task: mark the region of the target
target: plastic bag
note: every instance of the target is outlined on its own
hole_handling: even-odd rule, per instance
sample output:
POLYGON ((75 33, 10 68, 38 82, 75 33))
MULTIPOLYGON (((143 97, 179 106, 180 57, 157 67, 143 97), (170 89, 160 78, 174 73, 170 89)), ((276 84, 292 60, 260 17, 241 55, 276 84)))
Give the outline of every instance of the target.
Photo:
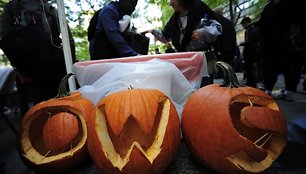
POLYGON ((151 60, 146 62, 136 63, 105 63, 99 66, 101 68, 107 71, 104 75, 92 84, 83 86, 79 90, 85 97, 90 99, 95 105, 106 95, 123 90, 127 90, 131 86, 136 89, 140 88, 149 89, 156 89, 161 91, 167 95, 174 103, 180 116, 185 103, 188 98, 192 93, 193 89, 191 85, 184 75, 181 72, 174 64, 156 59, 151 60))
POLYGON ((199 88, 201 83, 202 77, 209 76, 207 66, 206 58, 203 52, 187 52, 185 53, 180 53, 164 54, 152 55, 129 57, 125 58, 109 59, 90 61, 83 62, 79 62, 74 64, 74 71, 79 84, 82 86, 92 84, 116 65, 116 63, 123 62, 121 63, 136 62, 142 62, 157 58, 158 59, 173 63, 183 74, 190 83, 194 89, 199 88))

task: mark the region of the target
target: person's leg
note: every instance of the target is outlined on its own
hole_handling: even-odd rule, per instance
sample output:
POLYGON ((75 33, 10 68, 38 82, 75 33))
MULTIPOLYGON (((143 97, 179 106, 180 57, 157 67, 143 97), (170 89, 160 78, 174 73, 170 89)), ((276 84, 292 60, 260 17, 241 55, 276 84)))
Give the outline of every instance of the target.
POLYGON ((263 79, 264 85, 267 91, 267 92, 271 94, 272 91, 275 84, 277 80, 278 73, 277 62, 276 64, 277 60, 275 62, 274 58, 275 59, 273 54, 274 53, 269 50, 269 51, 264 52, 263 59, 263 79))
POLYGON ((16 86, 18 91, 19 99, 19 105, 22 117, 24 115, 25 115, 28 110, 29 110, 28 97, 27 93, 22 83, 21 82, 20 77, 17 76, 16 79, 16 86))
MULTIPOLYGON (((302 67, 303 65, 302 58, 303 60, 302 54, 303 53, 299 51, 295 51, 293 56, 292 67, 292 87, 291 87, 293 91, 296 91, 301 78, 302 67)), ((289 85, 290 87, 290 84, 289 85)))
POLYGON ((306 79, 305 77, 303 84, 303 90, 306 91, 306 79))
POLYGON ((253 62, 251 60, 250 61, 248 57, 245 57, 245 67, 244 65, 245 69, 244 67, 245 71, 245 76, 247 80, 246 84, 244 84, 251 87, 255 87, 256 89, 256 84, 255 79, 253 75, 253 70, 254 70, 253 66, 253 62))
POLYGON ((298 61, 297 54, 294 54, 293 50, 285 50, 282 55, 283 57, 282 56, 283 61, 281 67, 282 65, 282 70, 284 75, 285 83, 285 87, 286 91, 295 92, 297 89, 298 81, 299 83, 301 69, 298 61))
MULTIPOLYGON (((302 62, 303 66, 303 70, 302 74, 306 75, 306 52, 303 52, 302 57, 303 64, 302 62)), ((306 79, 305 77, 303 84, 303 90, 306 91, 306 79)))

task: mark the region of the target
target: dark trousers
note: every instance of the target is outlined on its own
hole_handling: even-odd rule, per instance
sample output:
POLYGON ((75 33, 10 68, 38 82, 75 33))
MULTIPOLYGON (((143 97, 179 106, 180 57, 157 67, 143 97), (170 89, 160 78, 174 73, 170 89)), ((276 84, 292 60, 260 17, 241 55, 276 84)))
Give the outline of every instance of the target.
POLYGON ((23 84, 23 86, 28 96, 33 103, 34 105, 47 100, 55 97, 57 94, 58 85, 48 83, 39 81, 36 81, 34 80, 29 83, 23 84))
MULTIPOLYGON (((284 47, 286 46, 279 46, 269 47, 267 46, 263 48, 263 70, 264 84, 267 90, 273 90, 273 88, 277 80, 278 75, 282 73, 284 75, 285 81, 285 89, 289 91, 296 91, 297 85, 296 81, 293 77, 294 75, 293 64, 294 60, 294 56, 292 50, 290 46, 284 47)), ((275 46, 275 43, 269 43, 271 44, 266 44, 269 45, 274 44, 275 46)))
POLYGON ((246 84, 247 86, 256 87, 256 79, 255 75, 257 73, 253 71, 256 71, 255 66, 255 62, 251 60, 249 60, 250 58, 245 57, 245 62, 244 66, 245 72, 245 76, 247 80, 246 84))

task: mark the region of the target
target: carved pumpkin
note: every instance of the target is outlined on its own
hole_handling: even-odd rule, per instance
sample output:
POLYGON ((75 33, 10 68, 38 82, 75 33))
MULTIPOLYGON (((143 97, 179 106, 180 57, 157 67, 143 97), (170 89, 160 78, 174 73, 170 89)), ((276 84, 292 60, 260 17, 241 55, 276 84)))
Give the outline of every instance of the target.
POLYGON ((133 89, 111 94, 100 101, 96 107, 96 111, 89 121, 88 149, 91 156, 102 173, 109 173, 114 174, 119 173, 132 174, 136 174, 140 173, 144 174, 155 174, 162 173, 174 157, 178 149, 180 142, 180 125, 177 113, 173 104, 169 98, 162 93, 156 90, 144 89, 133 89))
MULTIPOLYGON (((86 144, 87 140, 87 132, 86 119, 92 113, 94 106, 90 101, 82 97, 79 92, 74 92, 69 96, 62 96, 66 91, 59 90, 62 97, 52 99, 39 103, 30 109, 23 118, 20 130, 19 149, 21 158, 28 167, 38 172, 45 173, 57 173, 62 172, 70 168, 79 162, 88 155, 86 144)), ((60 89, 65 86, 70 74, 62 82, 60 89)))
POLYGON ((205 165, 221 173, 258 173, 267 169, 280 154, 285 146, 287 138, 287 132, 286 121, 276 102, 268 95, 261 91, 250 87, 243 87, 239 85, 236 75, 230 66, 222 62, 218 62, 218 65, 223 71, 226 76, 224 85, 213 84, 202 88, 195 92, 188 100, 183 111, 182 118, 182 128, 184 137, 189 148, 195 158, 205 165))

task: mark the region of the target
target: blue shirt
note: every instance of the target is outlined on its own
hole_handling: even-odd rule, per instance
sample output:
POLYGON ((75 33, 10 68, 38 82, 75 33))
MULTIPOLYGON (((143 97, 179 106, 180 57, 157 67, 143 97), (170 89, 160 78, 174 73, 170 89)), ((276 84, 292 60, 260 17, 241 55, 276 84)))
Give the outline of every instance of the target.
POLYGON ((119 23, 119 21, 122 17, 119 12, 114 3, 110 3, 110 4, 106 6, 100 11, 96 28, 96 33, 104 32, 111 43, 116 49, 121 57, 134 56, 138 54, 128 45, 121 33, 119 23))

